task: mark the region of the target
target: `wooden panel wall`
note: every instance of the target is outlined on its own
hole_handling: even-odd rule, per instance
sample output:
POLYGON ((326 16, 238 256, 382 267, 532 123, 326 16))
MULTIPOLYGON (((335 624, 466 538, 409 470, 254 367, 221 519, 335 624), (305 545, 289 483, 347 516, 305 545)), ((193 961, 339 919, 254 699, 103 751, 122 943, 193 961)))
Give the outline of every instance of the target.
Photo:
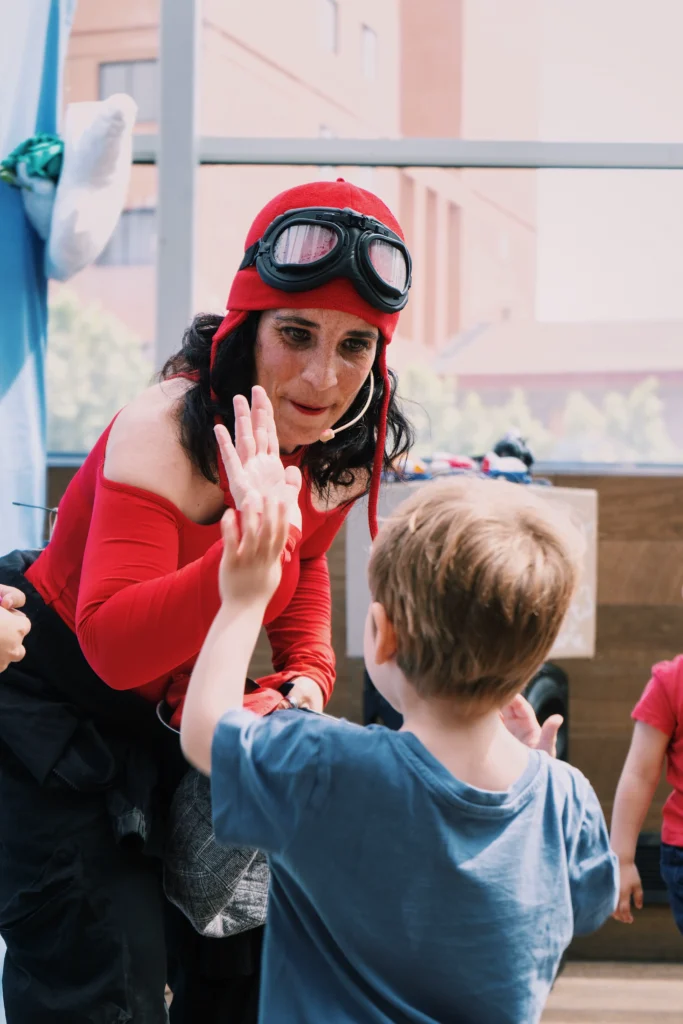
MULTIPOLYGON (((647 681, 652 663, 683 652, 683 477, 630 476, 626 477, 566 475, 553 480, 559 486, 597 489, 599 496, 598 600, 597 651, 595 659, 560 662, 570 678, 570 758, 592 781, 609 820, 614 792, 631 736, 630 712, 647 681)), ((577 956, 604 959, 682 959, 683 944, 666 907, 645 908, 631 928, 610 922, 595 936, 575 942, 572 953, 577 956)), ((344 531, 336 539, 329 555, 333 597, 333 639, 338 661, 338 680, 329 711, 360 722, 362 703, 362 662, 345 657, 345 576, 344 531)), ((271 671, 267 642, 262 637, 251 669, 255 676, 271 671)), ((644 828, 659 831, 661 808, 668 788, 662 783, 644 828)), ((56 503, 71 472, 54 470, 50 475, 50 503, 56 503)))
MULTIPOLYGON (((630 713, 648 679, 653 663, 683 653, 683 477, 624 477, 563 475, 552 480, 558 486, 596 489, 599 495, 598 591, 596 658, 560 661, 570 680, 570 759, 593 783, 609 821, 615 789, 631 737, 630 713)), ((645 909, 631 928, 610 921, 597 935, 575 942, 571 955, 584 958, 650 960, 683 959, 683 941, 673 923, 668 907, 656 906, 645 909)), ((345 616, 343 536, 338 537, 329 556, 333 575, 333 605, 339 678, 330 711, 360 721, 361 711, 362 664, 345 658, 342 626, 345 616)), ((645 824, 645 830, 659 832, 662 806, 669 790, 663 780, 645 824)))
MULTIPOLYGON (((567 477, 554 481, 565 486, 594 487, 599 493, 598 603, 596 655, 593 660, 560 662, 570 678, 570 758, 592 781, 609 822, 617 782, 627 752, 632 729, 630 713, 648 679, 653 663, 683 653, 683 478, 654 476, 622 477, 567 477)), ((682 959, 683 942, 674 925, 668 907, 647 907, 630 928, 610 921, 597 935, 575 942, 573 955, 609 959, 682 959)), ((647 831, 660 832, 661 808, 669 790, 663 780, 644 826, 647 831)))

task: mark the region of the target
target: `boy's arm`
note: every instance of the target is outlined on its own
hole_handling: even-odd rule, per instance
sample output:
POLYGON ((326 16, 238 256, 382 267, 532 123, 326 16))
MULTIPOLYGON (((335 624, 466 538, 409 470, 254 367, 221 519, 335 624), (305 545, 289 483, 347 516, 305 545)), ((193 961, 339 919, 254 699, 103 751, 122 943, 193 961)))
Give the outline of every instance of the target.
POLYGON ((572 829, 573 835, 569 859, 569 877, 574 920, 574 935, 586 935, 600 928, 614 911, 618 895, 618 869, 617 860, 610 846, 607 828, 603 813, 594 790, 583 776, 579 776, 581 783, 576 790, 576 805, 579 815, 576 820, 578 828, 572 829))
POLYGON ((300 528, 301 516, 298 503, 301 475, 296 467, 285 468, 281 462, 271 403, 262 388, 253 387, 251 411, 244 396, 235 396, 236 448, 224 426, 216 426, 216 434, 231 493, 241 514, 240 524, 235 510, 229 509, 221 521, 223 552, 219 570, 219 587, 221 606, 202 647, 190 680, 181 718, 181 747, 188 761, 205 774, 210 775, 213 735, 221 718, 227 711, 242 707, 246 676, 267 606, 281 579, 281 562, 290 527, 300 528))
POLYGON ((663 762, 670 737, 652 725, 636 721, 631 746, 617 787, 612 815, 611 846, 619 858, 620 868, 620 893, 618 907, 613 917, 625 923, 632 923, 631 895, 637 908, 642 909, 643 895, 640 879, 635 863, 635 854, 638 837, 661 775, 663 762))
POLYGON ((232 607, 223 603, 211 627, 194 668, 184 704, 181 726, 181 746, 186 759, 205 775, 210 775, 212 741, 218 722, 227 711, 243 707, 245 682, 267 604, 267 599, 238 603, 232 607))

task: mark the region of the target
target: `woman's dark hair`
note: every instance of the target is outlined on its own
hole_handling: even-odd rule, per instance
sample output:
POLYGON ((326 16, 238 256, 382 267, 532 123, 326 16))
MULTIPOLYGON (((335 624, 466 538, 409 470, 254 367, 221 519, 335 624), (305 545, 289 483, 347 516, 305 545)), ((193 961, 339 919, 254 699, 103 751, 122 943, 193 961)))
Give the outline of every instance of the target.
MULTIPOLYGON (((217 482, 217 448, 213 431, 216 416, 220 416, 234 440, 234 423, 233 398, 238 395, 250 396, 255 379, 255 344, 260 313, 254 312, 218 345, 214 369, 210 370, 211 342, 223 318, 209 313, 196 316, 184 336, 181 350, 167 361, 160 374, 161 381, 180 374, 191 375, 197 382, 186 393, 179 417, 181 442, 190 459, 209 481, 217 482), (211 385, 218 400, 211 398, 211 385)), ((317 442, 306 447, 301 467, 321 495, 334 486, 349 486, 354 483, 356 469, 367 471, 367 488, 372 470, 376 436, 385 384, 378 368, 379 347, 385 343, 380 339, 373 368, 374 394, 369 408, 358 424, 342 432, 327 443, 317 442)), ((396 394, 397 379, 390 370, 391 394, 388 412, 384 464, 385 468, 409 451, 414 441, 413 429, 401 410, 396 394)), ((343 420, 350 420, 361 410, 367 398, 367 388, 363 386, 343 420)))

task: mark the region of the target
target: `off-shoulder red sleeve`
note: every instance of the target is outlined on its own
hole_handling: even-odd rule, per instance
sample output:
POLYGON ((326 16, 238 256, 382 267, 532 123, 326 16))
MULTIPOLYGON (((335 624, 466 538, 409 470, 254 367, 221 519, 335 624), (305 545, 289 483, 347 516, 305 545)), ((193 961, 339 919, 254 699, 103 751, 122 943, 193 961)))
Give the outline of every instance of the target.
POLYGON ((336 659, 332 645, 331 624, 331 596, 330 579, 326 553, 342 525, 351 506, 347 505, 335 510, 301 545, 299 584, 285 611, 266 627, 272 651, 274 674, 258 680, 262 686, 277 687, 299 676, 306 676, 319 684, 326 703, 331 696, 335 680, 336 659))
POLYGON ((326 702, 331 695, 335 679, 335 657, 331 641, 331 598, 329 574, 326 555, 322 554, 314 559, 308 559, 301 562, 298 586, 285 611, 265 628, 271 645, 274 674, 258 680, 261 686, 277 687, 299 676, 306 676, 316 681, 321 688, 326 702))
MULTIPOLYGON (((140 489, 108 481, 100 473, 83 562, 76 614, 76 633, 88 663, 107 684, 116 689, 134 689, 164 676, 197 655, 219 606, 218 571, 222 550, 221 539, 212 542, 203 556, 179 568, 181 515, 170 501, 140 489)), ((299 538, 298 532, 288 540, 288 553, 299 538)))

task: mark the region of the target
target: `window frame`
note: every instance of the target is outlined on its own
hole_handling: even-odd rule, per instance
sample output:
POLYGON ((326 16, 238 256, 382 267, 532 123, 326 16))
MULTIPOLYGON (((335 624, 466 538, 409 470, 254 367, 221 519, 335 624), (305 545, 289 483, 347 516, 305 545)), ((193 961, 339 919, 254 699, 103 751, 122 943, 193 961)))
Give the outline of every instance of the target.
POLYGON ((338 0, 318 0, 322 5, 320 14, 321 22, 321 34, 322 42, 325 52, 337 55, 340 51, 340 10, 338 0))
POLYGON ((98 99, 103 100, 113 93, 103 88, 103 82, 107 69, 117 68, 122 70, 124 82, 123 88, 118 90, 131 96, 138 106, 138 122, 147 123, 157 123, 159 119, 159 113, 161 102, 160 93, 159 62, 157 58, 137 58, 132 60, 112 61, 103 61, 98 64, 98 99), (153 71, 151 95, 143 98, 135 81, 135 71, 144 65, 153 71))
POLYGON ((140 206, 123 209, 115 230, 105 248, 96 261, 96 266, 105 268, 110 267, 130 267, 155 266, 156 237, 157 233, 157 211, 155 206, 140 206), (144 215, 151 220, 151 235, 152 243, 150 255, 150 259, 131 259, 132 235, 132 218, 136 215, 144 215), (125 260, 111 260, 107 255, 110 250, 115 250, 118 246, 125 250, 125 260))
POLYGON ((361 26, 361 68, 364 79, 369 82, 375 82, 378 76, 379 56, 379 41, 377 32, 368 24, 364 23, 361 26))

